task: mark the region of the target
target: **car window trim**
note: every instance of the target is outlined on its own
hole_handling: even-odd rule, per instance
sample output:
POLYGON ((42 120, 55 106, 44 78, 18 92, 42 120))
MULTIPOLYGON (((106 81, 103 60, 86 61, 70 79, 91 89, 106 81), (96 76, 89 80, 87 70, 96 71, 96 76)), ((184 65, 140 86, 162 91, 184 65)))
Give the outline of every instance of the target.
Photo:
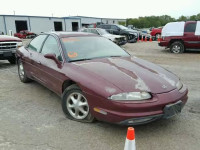
POLYGON ((196 29, 195 27, 195 31, 193 32, 191 32, 185 31, 188 25, 189 26, 191 24, 195 24, 197 27, 197 22, 194 22, 186 24, 185 29, 184 27, 184 32, 189 33, 195 33, 196 29))
POLYGON ((62 58, 62 61, 59 62, 64 62, 64 58, 63 60, 64 56, 63 58, 62 48, 60 43, 60 39, 59 41, 58 38, 52 34, 48 34, 46 38, 43 43, 39 53, 44 56, 45 55, 41 53, 45 43, 48 37, 50 36, 54 37, 57 42, 58 50, 59 48, 59 53, 62 58))
POLYGON ((47 37, 48 37, 48 34, 41 34, 32 39, 29 43, 25 48, 29 50, 29 51, 33 51, 39 53, 40 53, 42 46, 43 48, 44 41, 46 41, 47 37), (47 35, 46 37, 42 43, 41 47, 39 51, 35 51, 28 48, 32 40, 33 40, 39 36, 41 35, 47 35))

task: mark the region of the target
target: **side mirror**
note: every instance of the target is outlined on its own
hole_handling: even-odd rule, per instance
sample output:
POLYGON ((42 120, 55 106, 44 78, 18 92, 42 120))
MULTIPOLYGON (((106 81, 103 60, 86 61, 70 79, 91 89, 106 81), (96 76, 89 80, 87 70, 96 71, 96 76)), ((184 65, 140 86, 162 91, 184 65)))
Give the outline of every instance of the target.
POLYGON ((45 54, 44 57, 48 59, 54 60, 58 67, 59 68, 61 68, 61 64, 63 64, 57 59, 55 54, 45 54))

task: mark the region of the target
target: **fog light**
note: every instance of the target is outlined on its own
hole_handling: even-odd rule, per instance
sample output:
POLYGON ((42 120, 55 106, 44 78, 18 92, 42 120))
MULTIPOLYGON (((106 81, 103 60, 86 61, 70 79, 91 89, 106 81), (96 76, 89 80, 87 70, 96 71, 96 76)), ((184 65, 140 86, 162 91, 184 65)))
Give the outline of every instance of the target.
POLYGON ((151 120, 153 118, 143 118, 141 119, 137 119, 129 120, 128 122, 129 124, 133 124, 134 122, 134 124, 146 122, 151 120))

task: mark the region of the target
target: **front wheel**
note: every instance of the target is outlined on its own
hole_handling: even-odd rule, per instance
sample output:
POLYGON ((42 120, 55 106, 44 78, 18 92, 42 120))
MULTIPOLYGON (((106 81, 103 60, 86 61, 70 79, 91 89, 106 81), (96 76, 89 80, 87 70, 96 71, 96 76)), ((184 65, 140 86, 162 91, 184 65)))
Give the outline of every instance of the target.
POLYGON ((184 51, 184 46, 182 42, 178 41, 177 41, 173 43, 172 43, 170 47, 170 51, 173 53, 179 54, 177 53, 183 53, 184 51))
POLYGON ((90 112, 90 108, 86 97, 84 95, 81 90, 76 84, 72 85, 66 89, 65 90, 62 97, 62 107, 63 111, 67 118, 78 121, 83 122, 92 122, 94 121, 94 117, 92 116, 90 112))
POLYGON ((21 60, 20 58, 18 61, 18 74, 21 82, 26 83, 31 81, 32 80, 28 78, 24 69, 24 66, 22 61, 21 60))

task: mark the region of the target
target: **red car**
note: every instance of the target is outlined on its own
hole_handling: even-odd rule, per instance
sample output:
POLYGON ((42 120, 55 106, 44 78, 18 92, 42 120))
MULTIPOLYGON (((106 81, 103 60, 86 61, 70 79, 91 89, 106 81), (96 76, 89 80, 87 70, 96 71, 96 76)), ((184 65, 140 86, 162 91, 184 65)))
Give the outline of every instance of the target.
POLYGON ((163 27, 161 42, 160 40, 159 46, 164 46, 162 47, 170 48, 170 51, 173 53, 182 53, 186 50, 200 50, 200 21, 188 21, 186 22, 174 22, 166 24, 164 28, 163 27))
POLYGON ((151 34, 151 35, 153 39, 153 40, 157 40, 160 36, 161 38, 162 27, 158 28, 153 28, 150 34, 151 34))
POLYGON ((177 76, 159 66, 141 59, 131 56, 121 48, 106 38, 93 34, 77 32, 61 32, 59 33, 54 33, 42 34, 33 39, 30 44, 25 47, 20 48, 17 52, 18 68, 18 72, 20 80, 25 83, 31 80, 34 80, 42 84, 60 96, 62 100, 62 107, 63 111, 67 117, 73 120, 85 122, 91 122, 95 119, 118 124, 129 125, 142 124, 150 122, 160 118, 169 118, 180 112, 188 99, 187 95, 188 91, 186 87, 177 76))
POLYGON ((19 33, 15 33, 14 36, 20 38, 24 39, 29 38, 27 39, 33 38, 38 35, 35 34, 35 33, 25 30, 20 31, 19 33))

